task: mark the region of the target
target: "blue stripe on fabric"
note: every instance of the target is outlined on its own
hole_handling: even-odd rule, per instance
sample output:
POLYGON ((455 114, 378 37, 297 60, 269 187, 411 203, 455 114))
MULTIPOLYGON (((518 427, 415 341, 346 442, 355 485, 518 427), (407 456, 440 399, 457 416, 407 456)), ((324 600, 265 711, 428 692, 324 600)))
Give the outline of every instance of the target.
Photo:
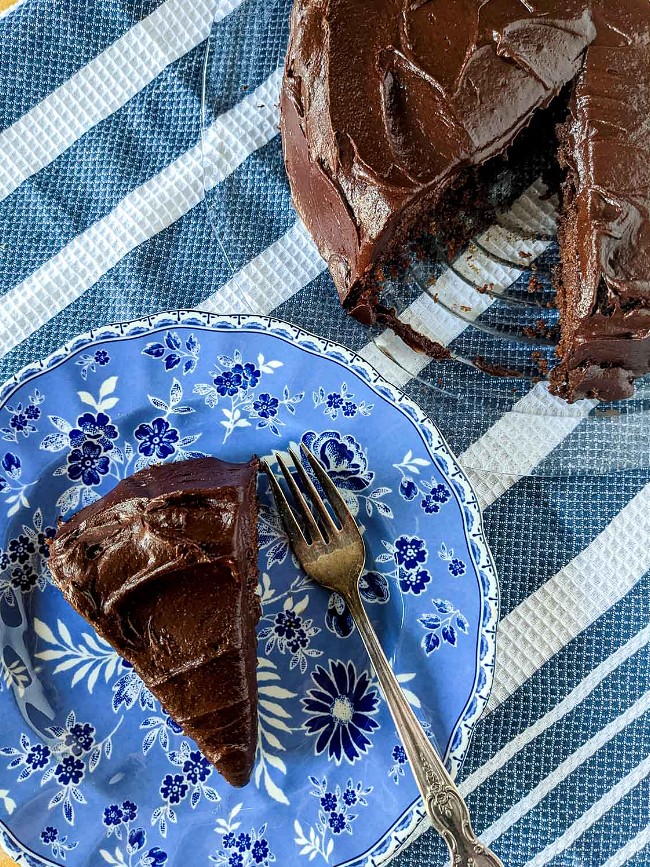
POLYGON ((283 63, 288 39, 290 15, 292 0, 246 0, 239 8, 214 26, 210 38, 210 72, 212 77, 209 87, 211 98, 207 107, 211 119, 229 110, 249 91, 261 84, 271 73, 283 63))
MULTIPOLYGON (((625 867, 648 867, 650 864, 650 844, 647 844, 640 852, 625 863, 625 867)), ((619 848, 622 848, 622 843, 619 848)), ((647 807, 646 812, 647 814, 647 807)))
MULTIPOLYGON (((542 800, 540 804, 527 813, 509 830, 499 838, 499 844, 504 850, 514 854, 509 860, 512 867, 523 865, 538 852, 550 844, 620 780, 647 756, 647 720, 641 719, 632 723, 622 732, 610 741, 575 771, 579 778, 579 791, 576 790, 577 779, 571 775, 565 779, 542 800)), ((634 836, 646 822, 625 814, 623 806, 615 810, 619 823, 617 840, 627 840, 634 836)), ((593 851, 591 863, 599 864, 619 847, 615 845, 604 851, 593 851)), ((649 792, 648 787, 640 786, 635 794, 631 793, 625 800, 635 802, 641 794, 649 792)), ((556 865, 566 864, 566 853, 552 862, 556 865)), ((522 798, 533 786, 523 783, 522 798)), ((534 752, 534 760, 539 761, 540 753, 534 752)))
POLYGON ((43 327, 0 360, 0 382, 4 380, 30 362, 44 357, 81 332, 111 322, 135 318, 151 313, 182 307, 194 307, 219 286, 213 283, 215 268, 227 268, 207 221, 204 206, 200 205, 164 231, 133 251, 95 285, 43 327))
POLYGON ((546 477, 533 476, 523 478, 486 510, 484 520, 487 538, 494 556, 500 578, 501 602, 501 616, 505 616, 515 607, 582 551, 650 480, 648 469, 600 476, 581 475, 546 477))
MULTIPOLYGON (((488 761, 503 746, 529 727, 567 695, 598 665, 647 625, 647 613, 650 608, 650 576, 649 575, 622 600, 551 659, 510 698, 478 724, 460 778, 465 778, 488 761)), ((497 786, 496 775, 482 785, 468 800, 476 829, 485 829, 496 819, 495 804, 502 813, 502 799, 507 802, 509 790, 502 784, 497 786)), ((402 863, 414 867, 425 864, 443 864, 445 859, 439 856, 445 851, 432 830, 419 838, 410 848, 402 863)), ((641 651, 632 665, 639 667, 637 672, 640 683, 636 688, 641 691, 650 689, 650 667, 641 651)), ((597 726, 582 735, 584 741, 597 730, 597 726)), ((540 760, 537 752, 533 750, 531 762, 540 760)), ((513 854, 504 848, 509 857, 513 854)), ((565 750, 564 758, 571 750, 565 750)))
MULTIPOLYGON (((573 864, 595 864, 599 867, 620 849, 622 841, 627 841, 633 838, 647 826, 650 810, 650 778, 646 778, 614 807, 610 810, 590 829, 583 834, 573 845, 570 851, 557 856, 549 862, 549 867, 565 867, 570 858, 573 864)), ((646 853, 645 867, 649 866, 650 860, 646 853)), ((635 861, 628 861, 625 867, 630 867, 635 861)), ((646 745, 647 743, 648 722, 646 719, 646 745)))
MULTIPOLYGON (((238 270, 278 239, 294 224, 296 217, 291 201, 283 162, 280 138, 278 136, 249 156, 244 164, 208 193, 206 199, 213 225, 223 227, 218 234, 226 250, 233 271, 238 270)), ((219 283, 225 282, 232 275, 226 271, 214 275, 219 283)))
MULTIPOLYGON (((592 736, 621 714, 646 692, 650 685, 644 669, 647 664, 647 653, 639 652, 635 657, 610 676, 581 704, 552 727, 544 732, 495 774, 471 796, 478 802, 484 802, 488 791, 493 788, 499 791, 499 809, 502 814, 519 801, 592 736), (636 678, 628 682, 625 676, 636 678)), ((641 734, 648 720, 629 726, 629 731, 616 736, 616 740, 622 739, 626 745, 615 747, 626 751, 626 763, 610 765, 610 773, 597 775, 606 779, 597 782, 589 773, 590 762, 585 763, 579 772, 586 788, 589 779, 589 801, 593 802, 644 758, 641 742, 641 734)), ((548 799, 550 803, 559 802, 552 807, 558 817, 550 832, 559 833, 580 815, 582 802, 564 805, 565 798, 560 786, 556 795, 549 794, 548 799)), ((495 820, 494 808, 476 806, 482 820, 489 824, 495 820)), ((563 785, 572 786, 575 781, 568 778, 563 785)), ((606 751, 604 745, 592 761, 606 751)), ((547 840, 541 843, 539 849, 546 845, 547 840)))
POLYGON ((274 312, 279 318, 285 319, 309 331, 317 330, 320 336, 343 344, 354 351, 360 350, 369 340, 368 330, 347 314, 341 307, 330 273, 326 270, 305 287, 277 308, 274 312))
POLYGON ((0 22, 0 68, 4 82, 11 82, 11 87, 0 87, 0 130, 12 124, 132 27, 136 22, 149 15, 163 0, 86 0, 82 3, 72 0, 30 0, 0 22))
POLYGON ((196 81, 200 81, 205 48, 203 44, 168 67, 137 96, 86 134, 55 161, 22 184, 12 195, 0 203, 0 223, 3 245, 0 257, 0 295, 20 282, 87 228, 114 208, 127 194, 150 178, 199 141, 201 94, 196 81))

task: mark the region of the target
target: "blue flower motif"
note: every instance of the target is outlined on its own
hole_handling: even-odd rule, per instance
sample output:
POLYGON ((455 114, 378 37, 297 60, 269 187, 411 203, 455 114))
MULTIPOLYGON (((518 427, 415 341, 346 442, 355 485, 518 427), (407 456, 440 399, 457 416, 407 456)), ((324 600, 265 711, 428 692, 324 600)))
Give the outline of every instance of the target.
POLYGON ((321 462, 337 487, 355 492, 359 492, 369 487, 375 476, 374 472, 369 471, 367 458, 361 444, 350 435, 343 436, 339 431, 327 431, 319 434, 309 431, 303 435, 302 440, 305 444, 321 462))
POLYGON ((107 365, 110 361, 110 355, 104 350, 96 350, 93 357, 95 362, 96 363, 101 366, 107 365))
POLYGON ((332 812, 329 817, 329 826, 331 827, 334 834, 339 834, 346 830, 347 826, 347 819, 345 814, 341 812, 332 812))
POLYGON ((244 833, 240 833, 237 838, 236 845, 240 852, 243 852, 249 850, 251 846, 251 838, 250 834, 244 833))
POLYGON ((50 553, 50 547, 47 541, 54 538, 56 534, 56 528, 52 527, 46 527, 43 531, 38 533, 38 538, 37 542, 38 546, 38 551, 41 556, 47 559, 50 553))
POLYGON ((401 765, 406 763, 407 759, 406 753, 404 747, 401 745, 396 745, 392 751, 392 757, 397 763, 401 765))
POLYGON ((335 794, 331 792, 325 792, 325 794, 321 797, 320 802, 322 807, 324 811, 329 812, 335 811, 338 805, 338 800, 335 794))
POLYGON ((433 514, 439 512, 440 508, 440 504, 446 503, 452 495, 444 484, 435 485, 421 502, 422 509, 428 514, 433 514))
POLYGON ((256 840, 252 848, 252 853, 255 863, 260 864, 264 862, 266 858, 268 858, 270 852, 268 843, 265 838, 261 838, 256 840))
POLYGON ((349 807, 354 805, 358 801, 358 796, 356 790, 349 787, 344 790, 342 797, 345 804, 349 807))
POLYGON ((357 412, 357 405, 353 402, 348 400, 344 404, 342 408, 343 415, 347 417, 354 417, 357 412))
POLYGON ((139 862, 140 867, 162 867, 167 861, 168 855, 157 846, 149 850, 147 854, 139 862))
POLYGON ((287 647, 292 654, 298 653, 302 649, 306 649, 309 645, 310 641, 305 630, 301 628, 296 633, 295 637, 287 642, 287 647))
POLYGON ((161 784, 160 791, 163 798, 171 803, 179 803, 185 796, 189 788, 182 775, 178 774, 174 775, 167 774, 161 784))
POLYGON ((340 409, 343 405, 344 399, 340 393, 331 393, 327 395, 326 404, 329 409, 340 409))
POLYGON ((124 816, 123 812, 117 804, 113 804, 104 809, 103 822, 106 826, 117 826, 122 823, 124 816))
POLYGON ((281 611, 277 613, 274 622, 274 631, 279 637, 283 637, 287 639, 293 639, 302 625, 302 618, 296 614, 291 610, 281 611))
POLYGON ((243 863, 243 856, 238 852, 233 852, 230 856, 228 862, 229 867, 242 867, 243 863))
POLYGON ((261 393, 253 403, 253 409, 260 417, 268 419, 269 418, 274 417, 278 414, 279 400, 268 393, 261 393))
POLYGON ((30 749, 25 758, 25 763, 33 769, 34 771, 45 767, 48 763, 51 752, 49 747, 35 743, 30 749))
POLYGON ((160 459, 164 459, 173 454, 180 437, 178 432, 165 418, 157 417, 149 424, 140 424, 135 432, 135 438, 141 441, 138 447, 139 452, 149 457, 154 455, 160 459))
POLYGON ((55 773, 57 780, 63 785, 68 785, 69 783, 78 784, 82 778, 85 770, 83 762, 73 756, 67 756, 56 766, 55 773))
POLYGON ((122 804, 122 810, 124 817, 124 821, 132 821, 136 818, 137 814, 137 805, 129 800, 125 800, 122 804))
POLYGON ((70 452, 67 459, 69 464, 67 472, 69 477, 75 481, 81 479, 85 486, 97 485, 101 482, 100 476, 108 474, 109 466, 109 459, 102 452, 101 446, 90 441, 85 441, 81 449, 76 448, 70 452))
POLYGON ((65 741, 66 746, 68 746, 73 755, 78 756, 85 752, 90 751, 94 742, 93 735, 95 731, 94 727, 88 723, 75 723, 70 729, 65 741))
POLYGON ((237 363, 231 369, 233 375, 240 377, 242 385, 244 389, 251 388, 255 388, 258 383, 261 376, 260 370, 256 368, 253 363, 247 363, 243 364, 237 363))
POLYGON ((26 418, 32 421, 40 419, 41 412, 40 407, 31 404, 26 407, 25 412, 26 418))
POLYGON ((38 576, 30 564, 18 565, 12 570, 10 583, 15 588, 24 593, 29 592, 36 584, 38 580, 38 576))
POLYGON ((465 563, 461 559, 455 558, 449 562, 448 567, 449 572, 455 577, 459 577, 465 573, 466 569, 465 563))
POLYGON ((199 781, 203 782, 211 775, 212 771, 210 764, 202 755, 199 750, 190 752, 189 759, 184 762, 183 767, 183 772, 188 780, 194 784, 199 781))
POLYGON ((128 835, 128 845, 132 851, 139 851, 145 845, 146 835, 144 828, 133 828, 128 835))
POLYGON ((10 425, 16 430, 20 432, 26 429, 29 423, 27 417, 22 411, 11 416, 10 421, 10 425))
POLYGON ((32 541, 26 535, 19 535, 17 539, 10 540, 8 547, 9 556, 12 562, 24 563, 28 561, 31 555, 35 553, 35 547, 32 541))
POLYGON ((422 564, 426 562, 428 555, 426 548, 425 542, 417 537, 402 535, 395 542, 395 560, 398 565, 403 567, 408 570, 415 570, 422 564))
POLYGON ((58 829, 52 826, 48 826, 41 832, 40 836, 42 841, 47 844, 55 842, 58 838, 58 829))
POLYGON ((236 374, 227 370, 217 376, 213 380, 214 384, 219 395, 233 397, 242 387, 242 378, 240 374, 236 374))
POLYGON ((403 593, 412 593, 417 596, 425 590, 432 577, 428 571, 424 569, 418 569, 418 571, 399 569, 399 584, 403 593))
POLYGON ((113 440, 117 439, 118 435, 117 429, 111 422, 109 416, 102 412, 98 412, 97 417, 88 411, 77 418, 77 428, 72 429, 69 433, 70 444, 75 447, 80 447, 87 439, 96 440, 106 452, 112 450, 113 446, 113 440))
POLYGON ((20 458, 12 453, 6 452, 2 460, 2 468, 13 478, 17 478, 20 474, 21 466, 21 462, 20 458))
POLYGON ((224 848, 232 848, 236 846, 236 839, 234 833, 228 832, 223 838, 222 843, 224 848))
POLYGON ((416 497, 418 493, 418 489, 416 484, 410 477, 403 477, 399 489, 400 494, 405 500, 410 501, 416 497))
MULTIPOLYGON (((10 564, 11 560, 7 552, 0 550, 0 572, 6 570, 10 564)), ((0 486, 0 492, 2 489, 0 486)))
POLYGON ((304 725, 309 735, 318 735, 314 751, 319 755, 327 749, 329 758, 335 760, 338 765, 344 757, 351 764, 367 752, 371 744, 369 734, 380 726, 372 717, 378 710, 379 700, 377 692, 370 687, 370 679, 365 671, 358 676, 353 662, 329 661, 329 672, 319 665, 311 675, 315 687, 307 692, 307 698, 302 699, 304 710, 310 716, 304 725))

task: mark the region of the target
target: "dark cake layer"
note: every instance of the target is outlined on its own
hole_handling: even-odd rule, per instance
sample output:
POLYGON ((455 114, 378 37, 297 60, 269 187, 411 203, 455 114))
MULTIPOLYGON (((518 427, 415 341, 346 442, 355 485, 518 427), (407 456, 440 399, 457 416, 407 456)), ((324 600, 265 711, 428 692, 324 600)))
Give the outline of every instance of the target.
POLYGON ((401 0, 295 0, 281 102, 281 121, 285 161, 296 207, 328 264, 343 304, 367 320, 373 312, 362 296, 373 291, 370 281, 373 270, 427 213, 433 213, 447 191, 464 173, 506 150, 538 109, 547 106, 579 69, 585 49, 596 35, 587 2, 545 0, 528 5, 515 0, 448 0, 444 2, 401 0))
POLYGON ((650 371, 650 3, 644 0, 597 6, 598 38, 589 49, 570 104, 570 117, 561 131, 560 159, 568 168, 560 230, 562 280, 558 295, 561 317, 560 363, 552 372, 552 389, 567 398, 594 397, 609 401, 629 397, 634 391, 633 380, 650 371))
POLYGON ((49 565, 55 582, 73 607, 130 663, 169 713, 197 743, 205 755, 233 785, 244 785, 251 775, 257 740, 256 624, 261 613, 257 589, 257 459, 243 465, 228 464, 212 457, 147 468, 119 483, 110 493, 61 524, 51 548, 49 565))

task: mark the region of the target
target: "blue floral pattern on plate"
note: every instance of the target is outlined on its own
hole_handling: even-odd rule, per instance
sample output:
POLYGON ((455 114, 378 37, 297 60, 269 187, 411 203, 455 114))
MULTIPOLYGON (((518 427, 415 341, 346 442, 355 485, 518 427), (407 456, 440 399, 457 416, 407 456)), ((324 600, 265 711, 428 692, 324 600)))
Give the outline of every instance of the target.
POLYGON ((99 498, 124 477, 155 462, 183 460, 207 453, 237 462, 303 441, 324 463, 362 527, 370 557, 359 588, 405 692, 454 773, 460 765, 475 722, 487 700, 493 669, 497 603, 496 576, 482 530, 476 497, 434 425, 404 396, 354 354, 275 319, 178 312, 105 328, 79 338, 40 364, 30 365, 0 389, 0 710, 4 724, 0 739, 0 844, 32 865, 104 863, 121 867, 158 867, 183 864, 180 841, 192 836, 195 862, 231 867, 309 862, 364 867, 386 863, 423 826, 423 812, 384 701, 342 598, 310 583, 298 569, 272 504, 266 479, 260 476, 260 590, 263 612, 258 631, 259 739, 253 779, 245 790, 230 789, 150 693, 130 666, 67 605, 48 575, 48 544, 58 520, 99 498), (382 804, 382 823, 356 821, 371 804, 382 804))

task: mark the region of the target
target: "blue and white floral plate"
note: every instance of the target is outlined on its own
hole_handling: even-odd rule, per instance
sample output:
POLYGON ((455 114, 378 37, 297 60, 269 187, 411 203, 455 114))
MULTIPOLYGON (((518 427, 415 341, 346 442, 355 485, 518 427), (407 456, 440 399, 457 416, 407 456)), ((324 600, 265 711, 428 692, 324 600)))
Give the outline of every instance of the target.
POLYGON ((259 748, 253 779, 245 789, 229 788, 167 715, 132 670, 65 602, 48 578, 47 543, 57 519, 102 496, 123 477, 152 462, 208 454, 239 462, 303 440, 325 463, 365 531, 369 570, 362 579, 363 597, 401 683, 455 773, 467 748, 472 728, 487 700, 494 662, 498 595, 493 563, 483 535, 477 499, 440 434, 419 408, 352 352, 277 320, 180 312, 100 329, 77 339, 41 363, 31 365, 0 388, 0 843, 20 863, 151 867, 197 865, 244 867, 309 863, 361 867, 384 864, 426 826, 410 771, 360 640, 340 599, 304 579, 293 560, 271 505, 266 480, 260 479, 260 566, 263 615, 259 627, 259 748))

